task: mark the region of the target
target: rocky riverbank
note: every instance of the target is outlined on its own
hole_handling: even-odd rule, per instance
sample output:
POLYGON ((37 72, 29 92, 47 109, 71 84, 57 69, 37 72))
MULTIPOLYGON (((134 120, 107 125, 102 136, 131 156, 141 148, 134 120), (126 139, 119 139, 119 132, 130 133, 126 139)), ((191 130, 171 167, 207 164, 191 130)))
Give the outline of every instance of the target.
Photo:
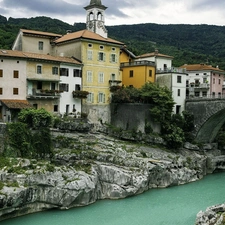
POLYGON ((170 186, 179 185, 198 180, 208 173, 211 173, 218 169, 222 169, 225 162, 225 157, 216 150, 211 150, 212 146, 206 146, 207 151, 199 151, 196 146, 186 145, 186 148, 175 152, 160 148, 154 148, 142 143, 135 143, 122 141, 99 133, 90 133, 86 134, 78 133, 67 133, 53 132, 54 142, 54 156, 47 161, 39 161, 35 159, 12 159, 8 161, 1 167, 0 178, 0 220, 35 212, 54 208, 63 209, 87 205, 93 203, 99 199, 117 199, 139 194, 151 188, 161 188, 170 186))

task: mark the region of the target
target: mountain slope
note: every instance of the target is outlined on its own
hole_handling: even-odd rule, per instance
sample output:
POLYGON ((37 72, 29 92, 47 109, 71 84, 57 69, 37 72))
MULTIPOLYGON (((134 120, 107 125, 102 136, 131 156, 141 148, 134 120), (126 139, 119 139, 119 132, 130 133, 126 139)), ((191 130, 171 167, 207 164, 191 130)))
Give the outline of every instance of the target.
MULTIPOLYGON (((131 51, 132 51, 137 55, 148 52, 152 52, 157 48, 161 53, 170 55, 174 57, 173 64, 175 66, 179 66, 185 63, 207 63, 215 66, 219 65, 220 69, 225 69, 225 26, 203 25, 186 25, 182 24, 176 25, 164 25, 147 23, 149 24, 122 25, 114 26, 107 26, 109 36, 125 43, 131 51)), ((73 32, 78 30, 85 29, 86 25, 83 23, 78 23, 71 25, 59 20, 46 17, 24 18, 20 19, 10 18, 7 20, 4 16, 0 16, 0 48, 10 49, 20 28, 32 29, 57 33, 64 34, 69 30, 73 32)))

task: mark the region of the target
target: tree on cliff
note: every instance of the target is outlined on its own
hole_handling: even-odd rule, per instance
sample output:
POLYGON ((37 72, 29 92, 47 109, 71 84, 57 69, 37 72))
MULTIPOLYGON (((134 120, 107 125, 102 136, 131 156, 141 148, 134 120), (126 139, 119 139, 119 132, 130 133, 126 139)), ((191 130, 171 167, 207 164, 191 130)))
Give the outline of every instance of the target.
POLYGON ((43 109, 35 109, 24 109, 18 114, 18 118, 19 122, 11 123, 7 124, 7 137, 5 141, 5 147, 4 154, 5 156, 16 157, 43 158, 52 154, 52 143, 49 126, 50 126, 52 121, 52 117, 50 113, 49 113, 43 109))

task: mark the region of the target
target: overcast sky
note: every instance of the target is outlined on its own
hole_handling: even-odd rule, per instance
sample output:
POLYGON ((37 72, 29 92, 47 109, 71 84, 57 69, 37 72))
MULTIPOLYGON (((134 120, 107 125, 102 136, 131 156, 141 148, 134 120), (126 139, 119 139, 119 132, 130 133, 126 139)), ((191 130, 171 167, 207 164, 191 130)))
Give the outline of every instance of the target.
MULTIPOLYGON (((101 0, 102 4, 108 7, 105 13, 105 25, 139 24, 142 23, 173 24, 202 24, 225 25, 225 15, 224 11, 225 5, 225 0, 141 0, 101 0)), ((83 7, 88 6, 91 0, 0 0, 0 15, 7 17, 20 18, 27 18, 39 16, 44 16, 59 19, 72 25, 76 22, 86 22, 86 12, 83 7)))

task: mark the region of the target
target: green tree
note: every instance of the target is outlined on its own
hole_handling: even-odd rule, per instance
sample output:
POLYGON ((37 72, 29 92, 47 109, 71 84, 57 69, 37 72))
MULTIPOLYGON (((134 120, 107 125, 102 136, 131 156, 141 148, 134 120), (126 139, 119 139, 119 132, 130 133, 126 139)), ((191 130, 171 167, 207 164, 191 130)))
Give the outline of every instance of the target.
POLYGON ((18 120, 21 122, 25 123, 30 127, 36 128, 41 127, 48 127, 51 125, 52 121, 53 118, 51 114, 44 109, 43 108, 39 109, 27 108, 29 109, 23 109, 18 115, 18 120))

